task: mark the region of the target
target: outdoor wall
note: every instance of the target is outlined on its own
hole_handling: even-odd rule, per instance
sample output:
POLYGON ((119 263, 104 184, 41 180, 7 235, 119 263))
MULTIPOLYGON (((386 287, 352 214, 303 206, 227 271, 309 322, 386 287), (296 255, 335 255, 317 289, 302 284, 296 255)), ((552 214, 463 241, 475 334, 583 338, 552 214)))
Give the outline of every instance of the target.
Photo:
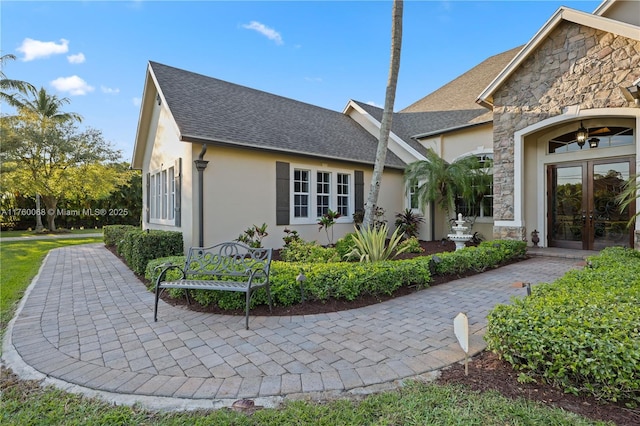
MULTIPOLYGON (((191 171, 192 164, 191 157, 191 144, 179 141, 176 127, 166 110, 154 102, 153 110, 149 124, 148 140, 145 146, 142 174, 143 182, 143 189, 142 193, 143 207, 142 219, 143 229, 150 229, 176 231, 180 232, 191 229, 192 219, 190 213, 191 209, 185 209, 184 206, 190 206, 192 202, 191 190, 192 186, 191 171), (176 167, 177 159, 181 159, 182 175, 181 192, 181 200, 180 204, 183 208, 181 214, 181 226, 176 226, 174 221, 155 219, 148 220, 147 205, 148 196, 147 175, 157 170, 166 169, 172 166, 176 167)), ((191 235, 183 235, 185 242, 185 247, 189 247, 191 235)))
MULTIPOLYGON (((255 224, 259 226, 266 222, 268 235, 262 242, 265 247, 279 248, 283 246, 284 229, 297 230, 301 238, 324 245, 328 243, 327 236, 324 230, 319 231, 319 227, 315 222, 304 224, 276 225, 276 161, 314 168, 330 170, 364 170, 365 200, 371 178, 372 166, 294 156, 278 155, 262 151, 214 146, 209 146, 204 157, 209 162, 204 174, 205 185, 204 202, 204 244, 209 245, 237 239, 245 230, 255 224)), ((387 221, 393 226, 395 212, 404 209, 404 188, 401 171, 387 170, 384 174, 379 199, 379 205, 385 208, 387 221)), ((337 224, 333 226, 334 243, 343 235, 354 230, 352 217, 339 218, 337 224)), ((197 241, 197 220, 196 203, 194 202, 194 241, 197 241)), ((194 185, 193 189, 194 197, 197 198, 197 173, 194 168, 193 175, 194 185)), ((197 156, 198 149, 194 146, 193 154, 197 156)))
MULTIPOLYGON (((551 117, 563 114, 569 106, 581 111, 597 108, 621 108, 633 106, 622 96, 618 86, 629 86, 640 77, 640 41, 634 40, 591 28, 564 21, 562 21, 540 45, 494 93, 494 217, 495 221, 514 221, 514 215, 514 191, 521 189, 514 187, 514 133, 551 117)), ((495 226, 494 238, 526 239, 525 226, 495 226)), ((526 164, 530 161, 525 157, 526 164)))

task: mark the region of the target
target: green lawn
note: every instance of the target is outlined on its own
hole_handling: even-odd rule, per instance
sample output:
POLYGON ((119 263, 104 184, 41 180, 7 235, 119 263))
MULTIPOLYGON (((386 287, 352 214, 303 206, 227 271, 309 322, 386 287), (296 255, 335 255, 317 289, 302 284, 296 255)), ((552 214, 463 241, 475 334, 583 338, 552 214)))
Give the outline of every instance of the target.
POLYGON ((51 233, 47 232, 43 233, 37 233, 34 231, 22 230, 24 231, 0 231, 0 238, 19 237, 33 237, 44 236, 67 235, 71 234, 74 235, 78 235, 99 233, 103 232, 101 228, 96 229, 92 228, 88 229, 76 229, 67 231, 63 233, 51 233))
MULTIPOLYGON (((409 382, 407 386, 396 391, 367 396, 360 401, 340 400, 324 403, 305 401, 288 402, 278 409, 261 409, 251 415, 225 410, 169 413, 145 411, 137 407, 117 406, 50 388, 43 389, 35 382, 17 380, 4 372, 0 377, 0 425, 184 425, 426 425, 598 425, 603 423, 589 421, 559 409, 550 409, 525 400, 509 400, 495 393, 475 393, 460 387, 409 382)), ((78 238, 8 242, 0 244, 0 274, 2 333, 13 314, 15 306, 36 274, 47 251, 57 247, 101 241, 101 238, 78 238)))

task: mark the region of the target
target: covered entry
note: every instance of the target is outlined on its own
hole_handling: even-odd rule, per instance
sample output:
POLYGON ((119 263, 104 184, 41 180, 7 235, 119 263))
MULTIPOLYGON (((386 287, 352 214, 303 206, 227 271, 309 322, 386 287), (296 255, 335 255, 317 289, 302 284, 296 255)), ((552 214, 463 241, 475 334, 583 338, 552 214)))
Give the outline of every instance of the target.
POLYGON ((549 246, 589 250, 600 250, 609 246, 633 247, 633 227, 626 225, 635 212, 633 207, 621 209, 615 198, 622 190, 625 183, 634 172, 635 159, 631 157, 623 157, 547 165, 548 199, 548 214, 549 246))

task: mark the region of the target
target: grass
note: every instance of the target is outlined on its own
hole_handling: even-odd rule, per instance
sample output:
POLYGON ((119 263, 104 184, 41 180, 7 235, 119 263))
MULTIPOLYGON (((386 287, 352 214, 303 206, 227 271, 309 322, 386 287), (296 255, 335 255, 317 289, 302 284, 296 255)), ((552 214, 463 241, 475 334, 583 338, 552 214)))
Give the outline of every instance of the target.
POLYGON ((369 396, 359 401, 342 399, 324 403, 317 403, 306 401, 291 401, 276 409, 261 409, 249 415, 225 409, 210 411, 172 412, 151 412, 138 407, 118 406, 53 389, 41 389, 35 382, 9 382, 1 387, 3 403, 0 412, 0 424, 9 425, 183 425, 405 425, 567 425, 577 426, 605 424, 587 420, 558 409, 549 409, 524 400, 509 400, 495 392, 481 393, 471 392, 457 386, 442 386, 411 381, 402 389, 369 396))
MULTIPOLYGON (((476 393, 457 386, 442 386, 411 381, 399 390, 367 396, 359 401, 343 399, 324 403, 305 401, 290 401, 275 409, 261 409, 250 415, 227 410, 175 412, 155 412, 144 410, 139 407, 119 406, 52 388, 41 388, 38 382, 19 380, 4 369, 0 378, 0 425, 15 425, 193 425, 304 425, 468 425, 600 425, 605 423, 590 421, 559 409, 551 409, 526 400, 510 400, 494 392, 476 393)), ((8 242, 0 244, 0 267, 2 331, 13 314, 16 304, 37 272, 46 253, 53 248, 101 241, 101 238, 77 238, 8 242)))
POLYGON ((81 235, 86 234, 103 233, 101 228, 96 229, 92 228, 86 229, 63 230, 65 232, 47 232, 37 233, 34 231, 25 230, 19 231, 0 231, 0 238, 21 237, 53 236, 58 235, 81 235))
POLYGON ((74 238, 56 239, 0 242, 0 326, 3 331, 6 325, 13 315, 17 303, 21 298, 33 278, 37 273, 44 257, 49 250, 60 247, 81 244, 101 242, 102 237, 74 238))

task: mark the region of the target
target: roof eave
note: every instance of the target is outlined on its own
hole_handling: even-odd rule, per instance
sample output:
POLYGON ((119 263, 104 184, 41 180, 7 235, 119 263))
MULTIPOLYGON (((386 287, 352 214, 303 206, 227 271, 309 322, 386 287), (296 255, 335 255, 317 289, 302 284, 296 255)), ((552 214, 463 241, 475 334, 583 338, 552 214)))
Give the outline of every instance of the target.
POLYGON ((426 138, 453 132, 479 126, 485 124, 490 123, 494 120, 486 120, 481 122, 473 123, 468 123, 461 125, 430 132, 420 134, 410 137, 413 139, 418 140, 426 138))

